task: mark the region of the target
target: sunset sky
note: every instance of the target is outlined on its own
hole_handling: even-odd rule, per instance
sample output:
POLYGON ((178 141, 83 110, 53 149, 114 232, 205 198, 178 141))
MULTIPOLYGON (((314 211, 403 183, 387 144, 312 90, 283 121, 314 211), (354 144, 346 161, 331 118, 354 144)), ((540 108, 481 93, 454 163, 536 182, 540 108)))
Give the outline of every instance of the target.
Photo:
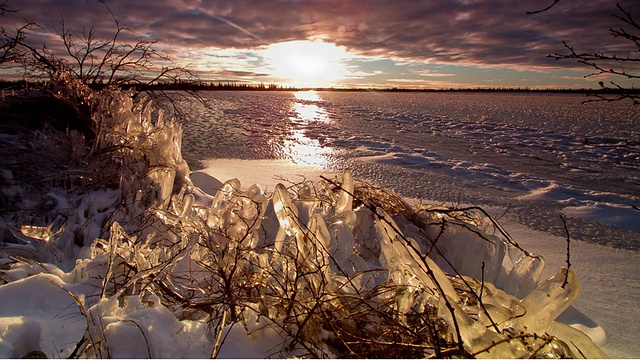
MULTIPOLYGON (((157 41, 156 47, 181 64, 189 65, 203 80, 260 83, 302 86, 441 88, 458 87, 567 87, 571 88, 598 87, 598 82, 611 80, 603 76, 584 78, 591 71, 570 60, 557 61, 546 57, 552 53, 566 53, 561 41, 566 41, 578 51, 615 51, 623 55, 638 49, 608 35, 608 29, 623 24, 611 15, 617 12, 614 0, 563 0, 546 12, 530 15, 526 13, 549 6, 554 0, 521 1, 505 0, 412 1, 406 0, 322 0, 216 1, 158 0, 105 0, 111 10, 135 31, 135 36, 157 41)), ((35 44, 46 42, 50 49, 57 51, 53 30, 63 17, 66 26, 78 32, 93 25, 108 32, 114 28, 108 12, 97 0, 9 0, 7 6, 19 12, 6 14, 0 18, 3 29, 13 29, 26 20, 38 23, 42 28, 29 34, 35 44)), ((625 0, 619 3, 640 19, 640 2, 625 0)))

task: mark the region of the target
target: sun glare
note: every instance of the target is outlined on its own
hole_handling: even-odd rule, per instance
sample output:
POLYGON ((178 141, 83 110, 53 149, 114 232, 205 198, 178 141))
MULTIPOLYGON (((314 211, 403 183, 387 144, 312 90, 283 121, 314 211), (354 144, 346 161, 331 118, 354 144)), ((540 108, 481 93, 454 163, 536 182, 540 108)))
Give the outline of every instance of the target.
POLYGON ((266 48, 264 55, 268 63, 272 76, 279 78, 284 85, 303 87, 321 87, 334 86, 341 80, 345 79, 348 73, 344 63, 350 56, 343 47, 339 47, 333 44, 320 41, 308 41, 294 41, 272 44, 266 48))

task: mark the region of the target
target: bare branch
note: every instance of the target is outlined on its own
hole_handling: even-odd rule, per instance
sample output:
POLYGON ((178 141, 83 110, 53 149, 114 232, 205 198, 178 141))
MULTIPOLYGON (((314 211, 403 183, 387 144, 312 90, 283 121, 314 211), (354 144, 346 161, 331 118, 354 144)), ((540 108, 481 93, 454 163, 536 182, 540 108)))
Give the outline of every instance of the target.
POLYGON ((544 12, 550 9, 556 5, 561 0, 554 0, 554 2, 548 6, 542 9, 534 11, 528 11, 526 14, 530 15, 539 13, 544 12))
POLYGON ((24 51, 20 50, 20 45, 26 37, 26 33, 30 28, 38 27, 35 23, 28 22, 30 23, 25 24, 17 29, 12 34, 3 28, 0 28, 0 34, 1 38, 0 47, 0 63, 17 62, 22 56, 24 51))
POLYGON ((567 249, 566 256, 566 265, 567 265, 566 269, 565 278, 561 286, 563 288, 565 287, 568 282, 568 272, 572 264, 571 265, 570 258, 570 236, 565 217, 562 215, 560 215, 560 218, 563 224, 564 229, 566 234, 566 240, 567 246, 566 251, 567 249))
MULTIPOLYGON (((185 78, 197 77, 185 67, 173 63, 169 57, 154 48, 156 42, 141 37, 135 41, 122 40, 124 33, 134 34, 133 30, 129 28, 122 17, 117 17, 104 1, 100 1, 110 16, 114 26, 109 36, 103 36, 94 25, 78 30, 68 27, 62 14, 58 27, 53 29, 62 43, 64 54, 55 54, 44 45, 38 47, 26 41, 27 31, 39 25, 32 23, 27 23, 13 33, 1 27, 0 63, 7 64, 15 63, 15 67, 22 67, 27 75, 54 74, 66 70, 86 85, 97 87, 106 85, 149 84, 165 79, 175 81, 185 78)), ((2 13, 9 11, 4 2, 0 7, 2 13)))
MULTIPOLYGON (((591 68, 595 71, 584 76, 586 78, 594 76, 607 75, 619 77, 629 80, 640 79, 640 74, 636 72, 640 67, 640 36, 635 34, 640 32, 640 26, 635 20, 631 13, 626 10, 618 3, 617 8, 621 14, 613 14, 614 17, 618 19, 624 24, 631 27, 631 31, 621 27, 616 29, 609 29, 609 33, 615 38, 621 38, 626 40, 634 46, 635 50, 622 55, 614 52, 607 53, 603 52, 578 52, 571 46, 563 40, 563 44, 569 53, 557 53, 548 55, 548 57, 557 60, 562 60, 571 59, 579 63, 591 68)), ((588 101, 616 101, 624 99, 631 99, 634 105, 638 105, 640 93, 636 87, 625 87, 613 81, 606 85, 602 80, 599 83, 601 91, 589 95, 595 96, 595 100, 588 101)))
POLYGON ((1 4, 0 5, 0 16, 5 14, 6 13, 12 12, 14 13, 18 11, 16 10, 10 9, 7 4, 8 0, 6 0, 1 4))

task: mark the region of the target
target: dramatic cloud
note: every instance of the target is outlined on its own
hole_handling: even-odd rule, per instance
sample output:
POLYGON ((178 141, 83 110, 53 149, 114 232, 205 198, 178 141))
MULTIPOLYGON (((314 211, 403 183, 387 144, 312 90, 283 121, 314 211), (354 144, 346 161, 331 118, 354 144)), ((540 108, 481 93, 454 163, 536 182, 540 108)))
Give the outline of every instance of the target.
MULTIPOLYGON (((454 65, 464 67, 483 67, 542 72, 561 67, 572 68, 574 63, 549 60, 548 53, 565 52, 561 41, 566 41, 580 51, 605 51, 615 48, 616 42, 608 33, 609 28, 622 25, 614 16, 616 0, 561 1, 549 11, 527 16, 527 11, 538 10, 553 1, 473 0, 440 1, 388 0, 344 0, 196 1, 157 0, 153 1, 107 0, 107 4, 116 17, 122 17, 136 34, 154 40, 173 55, 188 54, 190 59, 198 64, 200 70, 217 68, 219 72, 255 72, 251 67, 264 65, 258 53, 252 53, 273 44, 302 40, 321 40, 343 48, 364 63, 367 56, 372 61, 394 60, 394 64, 454 65), (216 62, 214 52, 232 50, 255 59, 216 62)), ((93 25, 102 30, 114 29, 108 10, 98 1, 10 0, 8 6, 21 11, 3 16, 3 23, 15 26, 22 20, 35 21, 46 29, 59 28, 62 17, 66 26, 78 31, 93 25)), ((419 69, 401 81, 414 82, 421 77, 432 81, 439 75, 452 82, 455 73, 449 71, 439 74, 435 67, 419 69)), ((619 2, 629 11, 640 16, 640 2, 627 0, 619 2)), ((371 74, 375 71, 363 66, 353 70, 353 74, 371 74)), ((564 74, 566 78, 577 74, 564 74)))

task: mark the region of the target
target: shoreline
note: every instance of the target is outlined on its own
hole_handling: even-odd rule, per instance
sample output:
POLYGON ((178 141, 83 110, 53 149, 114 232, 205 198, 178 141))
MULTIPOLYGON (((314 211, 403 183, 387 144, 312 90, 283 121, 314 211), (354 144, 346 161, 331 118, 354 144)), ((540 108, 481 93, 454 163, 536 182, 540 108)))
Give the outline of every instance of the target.
MULTIPOLYGON (((336 92, 367 92, 416 93, 491 93, 558 94, 598 95, 640 94, 640 89, 592 88, 540 88, 524 86, 520 87, 476 87, 466 88, 462 87, 440 88, 383 87, 294 87, 275 84, 254 83, 221 79, 219 80, 208 80, 143 84, 122 84, 122 89, 129 89, 134 88, 138 90, 179 91, 236 91, 297 92, 301 91, 336 92)), ((22 80, 11 81, 11 80, 0 81, 0 91, 4 96, 4 91, 14 91, 42 84, 37 82, 26 82, 22 80)), ((91 89, 98 90, 102 89, 106 86, 93 84, 91 89)), ((593 101, 604 101, 595 99, 593 101)))

